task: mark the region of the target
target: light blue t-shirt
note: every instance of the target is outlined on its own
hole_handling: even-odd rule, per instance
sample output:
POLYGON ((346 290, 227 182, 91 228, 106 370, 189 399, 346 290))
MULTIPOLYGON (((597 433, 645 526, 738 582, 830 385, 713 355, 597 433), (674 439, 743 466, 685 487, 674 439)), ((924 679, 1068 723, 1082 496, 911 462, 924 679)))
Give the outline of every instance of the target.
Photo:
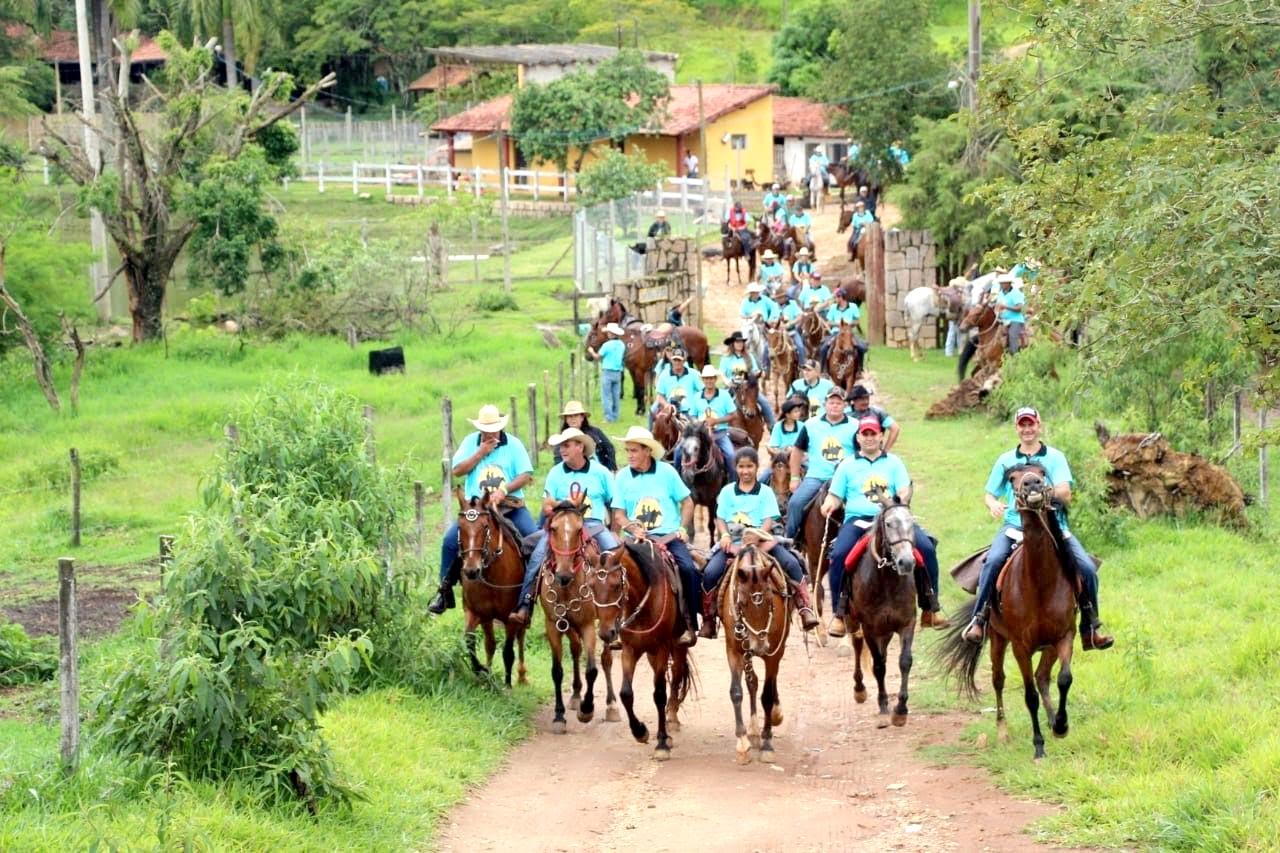
POLYGON ((812 223, 811 218, 808 212, 800 210, 789 215, 788 224, 793 227, 810 227, 812 223))
POLYGON ((759 372, 759 367, 754 356, 748 353, 745 357, 734 354, 727 354, 722 357, 719 366, 719 370, 723 376, 731 378, 735 368, 742 366, 746 366, 748 373, 759 372))
POLYGON ((789 389, 789 396, 802 396, 808 401, 811 413, 821 413, 828 393, 834 386, 834 382, 827 378, 821 376, 813 386, 809 386, 803 377, 794 381, 789 389))
MULTIPOLYGON (((699 420, 705 417, 709 409, 716 418, 731 416, 736 410, 736 405, 733 398, 725 389, 717 388, 717 394, 709 400, 704 396, 704 392, 691 397, 686 397, 686 402, 684 408, 692 417, 699 420)), ((717 432, 729 430, 729 424, 725 422, 717 425, 713 429, 717 432)))
POLYGON ((834 424, 824 416, 814 417, 805 422, 804 429, 794 446, 808 453, 808 464, 807 477, 823 480, 830 480, 840 462, 855 453, 857 422, 844 416, 834 424))
POLYGON ((599 350, 599 355, 602 369, 620 371, 624 369, 624 362, 626 347, 622 340, 614 338, 603 344, 599 350))
POLYGON ((678 387, 684 388, 687 394, 691 397, 699 393, 703 386, 700 377, 691 370, 686 367, 684 373, 679 376, 669 372, 662 375, 659 379, 656 388, 656 393, 670 402, 672 390, 678 387))
MULTIPOLYGON (((1073 478, 1065 454, 1041 442, 1041 450, 1029 455, 1024 454, 1016 447, 1002 454, 995 462, 987 480, 985 491, 1005 504, 1006 508, 1002 522, 1018 529, 1022 528, 1021 517, 1015 506, 1012 485, 1008 478, 1008 471, 1026 463, 1038 463, 1044 466, 1049 483, 1054 486, 1064 483, 1073 483, 1073 478)), ((1059 515, 1059 523, 1067 530, 1065 518, 1059 515)))
POLYGON ((795 429, 789 431, 784 429, 785 420, 777 420, 773 426, 767 446, 777 449, 782 449, 794 446, 800 434, 803 424, 797 423, 795 429))
POLYGON ((617 473, 614 484, 615 508, 623 511, 628 519, 639 522, 649 533, 660 536, 675 532, 681 525, 680 503, 690 495, 690 490, 670 464, 660 460, 652 460, 652 468, 648 471, 637 475, 630 467, 623 467, 617 473))
POLYGON ((581 504, 584 517, 608 523, 609 519, 609 506, 613 501, 613 474, 596 460, 591 459, 585 469, 576 471, 569 468, 567 462, 557 463, 547 475, 544 485, 544 497, 560 501, 571 500, 575 484, 587 495, 581 504))
POLYGON ((771 322, 777 317, 779 308, 773 300, 766 296, 761 296, 757 299, 753 300, 749 297, 743 300, 740 309, 740 317, 749 318, 754 314, 759 313, 766 322, 771 322))
POLYGON ((875 221, 874 215, 868 211, 860 213, 854 213, 851 222, 851 227, 856 230, 862 228, 875 221))
POLYGON ((794 322, 798 319, 802 312, 800 308, 795 301, 789 301, 784 305, 778 305, 778 315, 789 324, 794 322))
POLYGON ((759 279, 761 283, 768 287, 781 282, 785 276, 785 269, 778 260, 768 264, 764 264, 760 267, 759 274, 759 279))
MULTIPOLYGON (((464 484, 465 497, 483 497, 483 490, 501 488, 521 474, 532 472, 533 466, 525 447, 517 437, 504 431, 499 434, 499 443, 490 453, 481 459, 466 476, 464 484)), ((479 449, 482 433, 476 431, 465 437, 452 458, 452 465, 456 466, 473 455, 479 449)), ((523 498, 523 489, 508 492, 510 497, 523 498)))
POLYGON ((829 301, 833 295, 830 289, 824 285, 816 287, 806 287, 801 289, 798 294, 798 299, 805 308, 829 301))
POLYGON ((828 322, 833 325, 837 325, 842 322, 849 324, 857 323, 860 318, 860 310, 856 304, 850 302, 842 309, 836 304, 831 305, 827 310, 825 317, 828 322))
POLYGON ((891 498, 906 491, 911 482, 905 467, 900 458, 890 453, 883 453, 873 461, 859 453, 841 461, 831 481, 830 493, 843 501, 845 518, 867 518, 876 516, 882 507, 864 494, 877 486, 883 487, 891 498))
POLYGON ((813 266, 812 262, 804 260, 797 260, 792 264, 791 271, 794 278, 798 278, 802 275, 812 275, 813 270, 813 266))
POLYGON ((784 195, 771 192, 767 192, 763 197, 762 201, 765 212, 771 210, 776 201, 780 209, 785 209, 786 200, 784 195))
POLYGON ((998 319, 1002 322, 1025 322, 1025 313, 1021 310, 1025 303, 1025 295, 1019 289, 1012 289, 1007 293, 1002 292, 997 295, 997 300, 1002 309, 998 319))
POLYGON ((752 491, 742 492, 736 482, 725 485, 718 495, 716 517, 728 524, 740 524, 744 526, 768 530, 767 522, 779 520, 781 514, 774 492, 757 481, 752 491))

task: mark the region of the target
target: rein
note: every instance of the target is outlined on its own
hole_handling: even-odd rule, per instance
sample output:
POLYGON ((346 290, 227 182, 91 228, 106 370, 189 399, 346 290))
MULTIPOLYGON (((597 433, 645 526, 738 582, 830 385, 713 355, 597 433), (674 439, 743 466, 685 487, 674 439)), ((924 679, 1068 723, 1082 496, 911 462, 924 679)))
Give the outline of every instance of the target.
MULTIPOLYGON (((485 573, 505 552, 505 537, 500 529, 498 534, 499 546, 496 552, 490 550, 494 529, 500 524, 490 513, 485 528, 485 533, 482 547, 463 548, 459 549, 459 556, 464 558, 467 553, 479 552, 484 560, 478 577, 479 582, 491 588, 501 590, 515 589, 522 586, 523 582, 512 584, 496 584, 490 581, 485 577, 485 573)), ((473 523, 478 522, 483 514, 481 510, 470 508, 462 512, 462 518, 468 522, 473 523)))
MULTIPOLYGON (((602 566, 596 570, 596 576, 601 581, 605 581, 610 573, 616 569, 621 572, 621 589, 617 599, 611 602, 601 603, 594 598, 594 591, 590 592, 597 607, 617 607, 623 615, 618 624, 618 630, 635 634, 644 635, 651 633, 663 624, 671 596, 663 596, 662 609, 653 625, 645 629, 636 629, 629 627, 643 611, 654 589, 654 583, 648 586, 638 604, 628 616, 625 611, 625 604, 630 587, 627 572, 620 555, 617 567, 602 566)), ((643 540, 649 545, 652 559, 658 560, 657 547, 649 539, 643 540)))
MULTIPOLYGON (((737 595, 739 586, 736 569, 743 556, 741 553, 735 561, 731 581, 731 588, 726 592, 730 597, 734 619, 733 632, 745 657, 749 659, 755 654, 751 649, 752 639, 764 638, 767 647, 770 634, 774 625, 775 610, 770 606, 767 622, 762 629, 752 625, 740 608, 740 602, 737 595)), ((758 590, 751 593, 751 601, 756 607, 763 606, 766 593, 758 590)), ((763 655, 771 658, 777 653, 785 640, 785 636, 780 636, 775 645, 763 655)), ((780 593, 770 585, 768 592, 785 600, 790 597, 780 593)), ((757 557, 761 557, 760 552, 756 551, 757 557)))
MULTIPOLYGON (((588 585, 584 579, 578 585, 577 594, 565 602, 560 601, 560 589, 554 582, 555 571, 549 560, 538 570, 543 581, 542 588, 544 601, 551 606, 555 619, 556 630, 563 634, 568 633, 571 624, 568 618, 569 613, 579 613, 585 600, 589 599, 594 602, 588 585)), ((576 510, 562 509, 553 513, 552 517, 548 524, 548 546, 555 555, 565 557, 574 556, 573 575, 575 579, 582 575, 587 565, 588 549, 593 541, 585 529, 585 525, 580 529, 578 542, 573 547, 566 549, 558 548, 552 535, 552 526, 558 517, 570 512, 581 515, 576 510)))

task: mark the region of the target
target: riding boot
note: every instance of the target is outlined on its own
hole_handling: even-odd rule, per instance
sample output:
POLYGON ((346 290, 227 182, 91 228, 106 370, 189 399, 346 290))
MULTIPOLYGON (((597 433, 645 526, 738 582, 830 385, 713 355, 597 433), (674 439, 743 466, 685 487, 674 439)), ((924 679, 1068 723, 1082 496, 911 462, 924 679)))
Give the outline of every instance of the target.
POLYGON ((965 630, 962 637, 967 641, 976 644, 982 644, 985 634, 985 629, 989 613, 989 605, 985 605, 980 611, 976 609, 969 625, 965 630))
POLYGON ((435 596, 427 607, 428 612, 434 615, 441 615, 447 610, 456 607, 453 586, 460 581, 460 565, 455 563, 444 578, 435 596))
POLYGON ((798 582, 788 581, 796 600, 797 608, 801 619, 802 629, 806 631, 813 630, 820 624, 811 602, 808 587, 803 581, 798 582))
POLYGON ((533 603, 531 598, 527 598, 521 601, 516 611, 512 612, 508 618, 511 622, 522 626, 526 626, 530 623, 532 613, 533 603))
POLYGON ((702 613, 703 617, 703 622, 698 634, 699 637, 707 639, 715 639, 717 635, 717 620, 718 586, 717 588, 703 593, 702 613))
POLYGON ((1101 623, 1097 616, 1097 605, 1093 602, 1081 603, 1080 612, 1080 629, 1082 648, 1086 650, 1102 650, 1110 648, 1114 643, 1114 637, 1102 634, 1100 630, 1101 623))
POLYGON ((838 601, 834 609, 833 617, 828 629, 828 635, 834 637, 844 637, 848 631, 848 623, 846 616, 850 602, 850 592, 847 583, 842 586, 838 601))
POLYGON ((920 626, 941 629, 950 626, 950 621, 942 613, 937 594, 929 584, 927 578, 923 577, 924 571, 920 568, 916 568, 916 580, 919 585, 918 590, 919 606, 921 610, 920 626))
POLYGON ((677 605, 680 612, 684 614, 686 623, 684 631, 677 639, 677 644, 681 646, 692 646, 696 644, 697 637, 696 633, 697 627, 697 609, 693 604, 692 596, 686 593, 683 583, 677 583, 677 605))

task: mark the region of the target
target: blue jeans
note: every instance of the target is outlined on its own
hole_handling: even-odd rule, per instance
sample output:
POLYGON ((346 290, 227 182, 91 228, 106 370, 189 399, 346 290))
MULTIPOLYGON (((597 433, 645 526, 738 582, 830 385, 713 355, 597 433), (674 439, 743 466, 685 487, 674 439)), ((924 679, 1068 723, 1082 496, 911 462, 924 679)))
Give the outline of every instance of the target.
POLYGON ((802 525, 805 506, 817 495, 825 481, 814 477, 805 477, 800 482, 788 501, 786 516, 786 537, 792 539, 796 537, 802 525))
POLYGON ((619 419, 619 413, 622 388, 622 380, 623 372, 616 370, 603 370, 601 386, 603 412, 605 421, 610 423, 615 422, 619 419))
MULTIPOLYGON (((731 480, 736 480, 735 463, 736 452, 731 440, 727 429, 719 429, 712 432, 713 439, 723 455, 731 480)), ((681 445, 677 444, 674 453, 674 463, 677 471, 681 471, 682 455, 681 445)))
MULTIPOLYGON (((981 571, 974 609, 975 617, 981 617, 986 606, 990 603, 1000 570, 1008 560, 1015 543, 1005 534, 1013 525, 1003 524, 993 539, 981 571)), ((1065 541, 1067 552, 1081 578, 1083 603, 1092 604, 1097 617, 1097 598, 1099 586, 1097 571, 1093 561, 1075 536, 1070 536, 1065 541)))
POLYGON ((767 395, 760 394, 758 398, 759 406, 767 428, 771 430, 774 425, 776 420, 775 415, 767 395))
MULTIPOLYGON (((831 561, 828 567, 828 573, 833 603, 838 602, 845 571, 844 562, 857 543, 871 528, 864 530, 858 527, 849 520, 842 527, 831 550, 831 561)), ((939 579, 939 566, 935 546, 925 530, 918 523, 914 528, 914 546, 920 552, 924 562, 924 570, 933 593, 937 595, 939 579)), ((931 601, 922 586, 917 583, 918 603, 922 609, 930 609, 931 601)), ((863 518, 856 520, 873 521, 873 519, 863 518)))
MULTIPOLYGON (((539 571, 545 560, 551 543, 545 529, 537 531, 537 541, 526 568, 519 600, 522 605, 532 605, 532 590, 539 571)), ((586 519, 584 526, 586 533, 593 538, 602 551, 610 551, 619 547, 619 542, 612 532, 603 522, 593 519, 586 519)))
MULTIPOLYGON (((727 568, 729 556, 718 546, 712 553, 703 571, 702 588, 707 592, 714 590, 722 578, 727 568)), ((788 578, 797 583, 802 582, 804 577, 803 567, 791 550, 780 545, 776 545, 767 553, 776 560, 783 569, 788 578)))
POLYGON ((696 567, 685 543, 681 539, 673 538, 667 543, 666 548, 675 561, 683 590, 688 613, 686 614, 690 629, 697 629, 697 616, 701 611, 701 598, 699 594, 699 582, 696 567))
MULTIPOLYGON (((455 520, 447 529, 441 543, 441 563, 439 573, 440 585, 451 586, 456 582, 453 568, 459 557, 459 530, 458 525, 455 520)), ((522 536, 528 536, 538 529, 533 518, 525 506, 504 510, 505 517, 512 522, 522 536)))
POLYGON ((803 363, 807 358, 807 352, 803 338, 798 329, 792 328, 789 333, 796 351, 796 356, 799 363, 803 363))
POLYGON ((948 320, 944 351, 945 357, 951 357, 955 355, 961 346, 959 339, 959 326, 958 322, 948 320))

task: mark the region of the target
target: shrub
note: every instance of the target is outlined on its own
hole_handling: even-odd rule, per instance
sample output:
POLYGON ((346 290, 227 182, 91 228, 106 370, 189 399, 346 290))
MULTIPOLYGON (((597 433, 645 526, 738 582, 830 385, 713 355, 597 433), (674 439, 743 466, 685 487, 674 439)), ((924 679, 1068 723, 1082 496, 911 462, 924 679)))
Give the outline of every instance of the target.
POLYGON ((52 678, 58 668, 58 660, 51 641, 46 638, 34 639, 28 636, 21 625, 0 621, 0 687, 6 687, 39 682, 52 678))
POLYGON ((506 311, 519 311, 518 305, 512 295, 504 292, 494 291, 487 291, 480 294, 477 298, 475 304, 477 310, 489 312, 506 311))

